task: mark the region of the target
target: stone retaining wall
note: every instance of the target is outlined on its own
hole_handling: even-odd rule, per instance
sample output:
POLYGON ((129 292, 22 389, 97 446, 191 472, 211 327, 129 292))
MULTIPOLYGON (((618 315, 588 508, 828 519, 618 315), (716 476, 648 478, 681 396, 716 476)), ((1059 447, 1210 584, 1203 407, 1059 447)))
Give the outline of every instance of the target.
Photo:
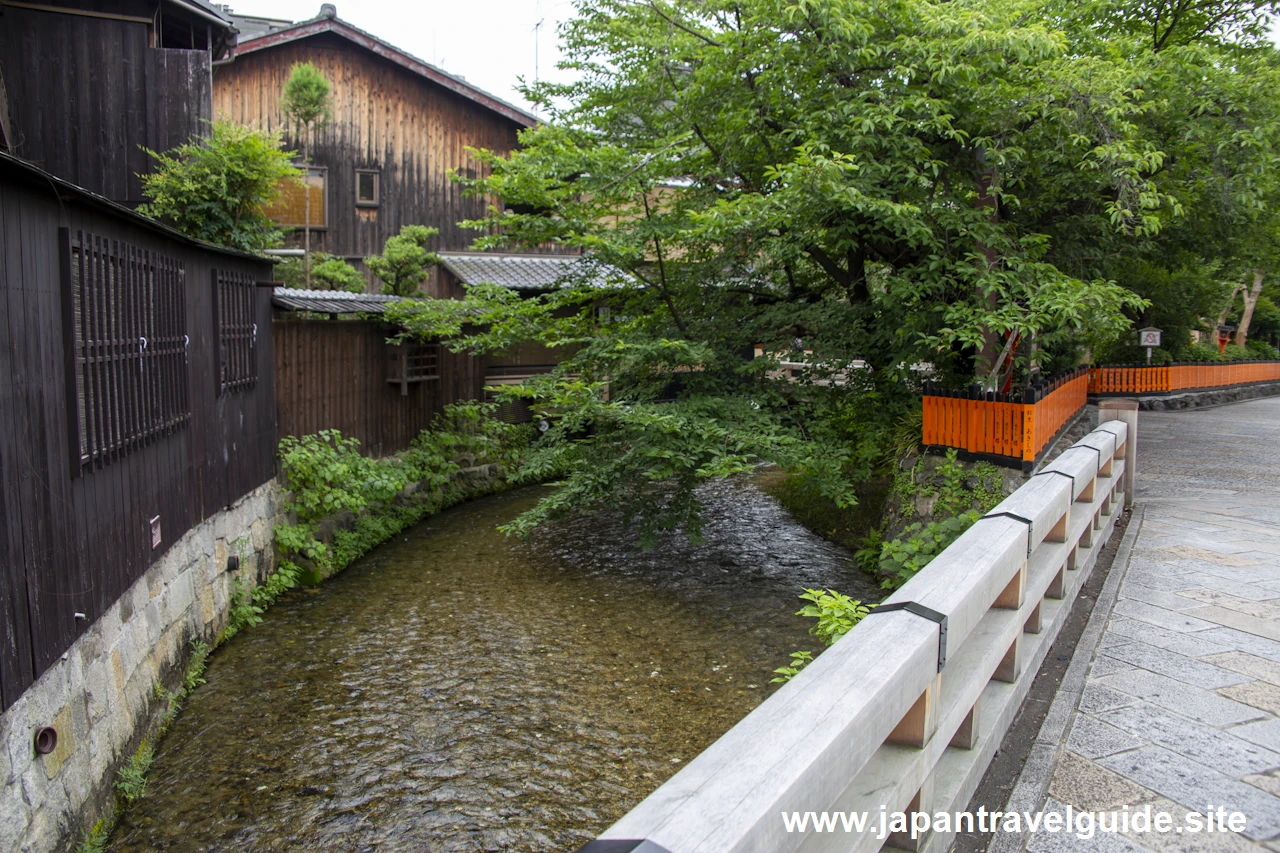
POLYGON ((1266 383, 1262 384, 1185 392, 1156 397, 1137 397, 1140 409, 1150 411, 1178 410, 1219 405, 1270 396, 1280 395, 1280 383, 1266 383))
POLYGON ((0 810, 0 850, 39 853, 72 850, 87 828, 110 808, 116 770, 156 728, 167 703, 155 690, 157 683, 171 689, 183 675, 191 642, 199 638, 211 644, 227 622, 233 577, 254 585, 274 569, 273 529, 281 513, 282 497, 279 485, 272 480, 186 533, 12 706, 0 716, 0 780, 4 780, 0 810), (47 756, 34 753, 34 732, 47 725, 58 732, 58 747, 47 756), (228 572, 228 557, 239 557, 238 570, 228 572))

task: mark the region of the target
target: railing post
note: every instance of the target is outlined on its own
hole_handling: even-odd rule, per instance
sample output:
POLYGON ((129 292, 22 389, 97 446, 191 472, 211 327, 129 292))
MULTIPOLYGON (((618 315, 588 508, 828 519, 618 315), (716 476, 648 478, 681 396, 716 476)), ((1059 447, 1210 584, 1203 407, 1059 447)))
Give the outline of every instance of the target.
POLYGON ((1134 500, 1134 479, 1136 471, 1138 401, 1126 399, 1109 399, 1099 402, 1099 424, 1114 420, 1122 420, 1127 426, 1127 435, 1125 441, 1125 468, 1121 485, 1124 492, 1126 507, 1132 507, 1134 500))

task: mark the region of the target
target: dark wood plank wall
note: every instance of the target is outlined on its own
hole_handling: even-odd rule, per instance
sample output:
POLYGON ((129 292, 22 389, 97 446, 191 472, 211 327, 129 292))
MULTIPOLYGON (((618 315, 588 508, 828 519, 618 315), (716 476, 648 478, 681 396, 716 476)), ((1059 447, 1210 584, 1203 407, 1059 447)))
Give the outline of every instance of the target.
MULTIPOLYGON (((6 6, 0 28, 0 60, 9 97, 12 153, 56 175, 113 200, 133 206, 143 201, 139 173, 149 172, 151 161, 142 147, 162 152, 207 132, 211 100, 211 65, 207 51, 151 48, 148 24, 77 16, 6 6)), ((134 11, 144 17, 154 12, 140 8, 134 11)))
POLYGON ((272 276, 269 264, 207 250, 169 237, 73 197, 56 197, 48 181, 0 172, 0 413, 0 705, 6 708, 171 545, 192 527, 274 476, 276 438, 269 287, 256 288, 257 382, 251 389, 219 395, 214 359, 215 333, 211 271, 215 266, 266 280, 272 276), (96 470, 74 476, 67 382, 59 227, 124 241, 178 258, 185 271, 190 423, 173 434, 159 437, 96 470), (151 549, 149 519, 160 515, 163 539, 160 548, 151 549))
POLYGON ((380 322, 353 320, 299 320, 287 315, 278 318, 274 330, 277 409, 280 435, 302 435, 333 428, 359 440, 366 455, 381 456, 404 450, 447 404, 482 397, 483 373, 480 359, 440 349, 440 379, 410 384, 407 396, 401 396, 400 387, 387 382, 388 328, 380 322))
POLYGON ((483 216, 486 200, 463 197, 459 186, 448 179, 448 171, 480 168, 466 150, 469 145, 507 153, 517 145, 517 124, 333 34, 322 35, 238 56, 233 63, 214 69, 214 113, 244 124, 285 132, 291 146, 301 152, 301 138, 290 134, 279 107, 279 96, 295 62, 314 62, 331 82, 334 103, 333 118, 313 139, 313 165, 328 167, 329 228, 312 234, 313 248, 356 259, 380 252, 387 237, 395 235, 405 224, 423 224, 440 230, 432 249, 467 250, 479 232, 459 228, 458 221, 483 216), (356 208, 355 177, 357 168, 381 170, 381 205, 376 208, 356 208))

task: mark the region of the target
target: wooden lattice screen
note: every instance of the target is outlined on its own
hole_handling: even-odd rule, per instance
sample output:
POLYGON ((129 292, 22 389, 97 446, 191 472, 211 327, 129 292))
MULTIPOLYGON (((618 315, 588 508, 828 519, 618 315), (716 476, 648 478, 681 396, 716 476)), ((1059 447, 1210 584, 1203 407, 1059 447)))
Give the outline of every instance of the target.
POLYGON ((387 382, 400 385, 402 397, 407 395, 409 384, 439 379, 439 344, 411 344, 389 347, 388 376, 387 382))
POLYGON ((216 323, 217 367, 219 382, 219 394, 253 387, 257 380, 257 362, 255 356, 257 326, 254 320, 254 295, 255 281, 252 275, 216 269, 212 272, 216 323))
POLYGON ((69 229, 62 229, 65 339, 68 344, 68 420, 71 425, 72 473, 101 467, 158 436, 186 427, 191 415, 188 385, 185 274, 182 263, 174 257, 79 231, 72 240, 69 229))

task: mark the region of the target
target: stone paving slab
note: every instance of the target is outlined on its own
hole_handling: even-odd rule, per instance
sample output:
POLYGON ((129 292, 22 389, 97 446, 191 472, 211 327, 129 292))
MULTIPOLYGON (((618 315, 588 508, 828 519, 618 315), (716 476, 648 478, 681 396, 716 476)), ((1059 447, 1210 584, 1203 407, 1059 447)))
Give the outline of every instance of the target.
MULTIPOLYGON (((1214 807, 1245 813, 1248 828, 1242 833, 1115 833, 1084 839, 1071 834, 1022 834, 1019 844, 1032 853, 1083 850, 1122 853, 1280 853, 1280 470, 1271 451, 1280 446, 1280 399, 1271 398, 1208 410, 1140 413, 1136 497, 1144 509, 1124 566, 1118 560, 1111 572, 1121 574, 1109 612, 1101 600, 1094 618, 1104 625, 1096 643, 1076 649, 1076 661, 1085 660, 1087 676, 1039 800, 1046 812, 1089 809, 1149 809, 1174 815, 1175 825, 1189 812, 1214 807)), ((1011 802, 1035 787, 1018 783, 1011 802)), ((991 850, 1011 849, 996 835, 991 850)))

